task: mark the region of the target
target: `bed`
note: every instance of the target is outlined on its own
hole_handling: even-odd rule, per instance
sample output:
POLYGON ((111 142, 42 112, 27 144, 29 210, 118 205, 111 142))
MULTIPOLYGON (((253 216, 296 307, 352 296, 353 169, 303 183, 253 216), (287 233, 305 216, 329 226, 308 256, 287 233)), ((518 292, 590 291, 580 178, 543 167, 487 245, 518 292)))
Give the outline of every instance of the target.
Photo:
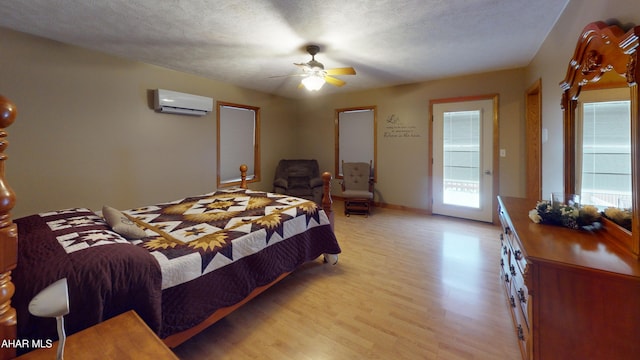
MULTIPOLYGON (((246 184, 246 167, 241 166, 242 178, 240 187, 220 189, 213 192, 133 209, 115 209, 107 205, 97 212, 86 208, 71 208, 35 214, 11 221, 10 212, 16 200, 4 177, 4 151, 7 146, 5 129, 14 121, 16 112, 12 102, 0 97, 0 222, 0 330, 4 339, 57 339, 55 320, 31 316, 27 309, 28 302, 42 289, 60 278, 66 277, 69 285, 70 313, 64 318, 67 334, 73 333, 129 310, 133 309, 168 346, 175 347, 236 309, 285 277, 303 263, 323 257, 325 262, 335 264, 341 250, 333 231, 333 217, 330 187, 331 173, 323 173, 324 191, 322 206, 307 200, 280 194, 248 190, 246 184)), ((0 359, 15 357, 16 348, 0 347, 0 359)))

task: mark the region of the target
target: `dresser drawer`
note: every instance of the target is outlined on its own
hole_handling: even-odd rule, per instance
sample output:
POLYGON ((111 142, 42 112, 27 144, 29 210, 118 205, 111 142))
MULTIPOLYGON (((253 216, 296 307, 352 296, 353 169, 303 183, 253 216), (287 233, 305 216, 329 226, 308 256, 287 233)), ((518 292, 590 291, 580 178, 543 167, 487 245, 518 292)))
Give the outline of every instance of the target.
POLYGON ((500 262, 501 272, 501 276, 503 281, 508 282, 511 275, 510 276, 509 267, 510 269, 511 248, 505 240, 503 234, 500 234, 501 244, 500 262))
POLYGON ((517 235, 513 230, 508 214, 502 209, 499 210, 499 216, 502 228, 502 232, 500 235, 500 275, 503 283, 508 304, 511 311, 515 330, 521 350, 524 359, 529 359, 531 355, 532 343, 531 332, 532 334, 532 325, 529 318, 529 313, 530 301, 528 289, 525 283, 525 276, 527 269, 527 262, 517 235))
POLYGON ((527 326, 530 326, 529 316, 527 310, 529 299, 528 289, 525 283, 524 274, 525 268, 522 267, 522 263, 518 260, 516 251, 512 248, 510 248, 509 253, 510 254, 509 263, 505 270, 509 274, 510 280, 511 292, 525 321, 527 326))
POLYGON ((516 287, 515 279, 509 276, 509 281, 505 283, 505 290, 514 325, 514 330, 516 334, 524 359, 528 359, 530 351, 531 332, 531 328, 528 322, 528 310, 527 303, 520 302, 518 290, 516 287))
POLYGON ((523 326, 526 325, 529 329, 531 325, 530 322, 528 308, 530 302, 527 288, 524 284, 520 276, 516 276, 511 279, 510 286, 511 286, 510 293, 514 300, 516 304, 516 309, 520 312, 522 317, 524 321, 523 326))
POLYGON ((512 290, 511 295, 515 297, 516 307, 511 307, 513 315, 516 334, 519 342, 520 347, 525 359, 529 359, 530 347, 530 343, 531 339, 530 328, 526 319, 527 308, 526 305, 522 307, 520 301, 519 303, 518 296, 516 291, 512 285, 512 290))
POLYGON ((513 234, 511 240, 513 260, 519 268, 520 273, 524 274, 526 270, 527 264, 526 258, 524 253, 521 247, 520 242, 513 234))
POLYGON ((527 265, 524 252, 523 252, 521 244, 513 230, 512 225, 508 222, 508 218, 504 215, 504 211, 499 211, 499 216, 501 224, 503 231, 501 237, 503 241, 503 246, 505 242, 509 246, 514 258, 513 262, 518 266, 521 273, 524 273, 527 265))

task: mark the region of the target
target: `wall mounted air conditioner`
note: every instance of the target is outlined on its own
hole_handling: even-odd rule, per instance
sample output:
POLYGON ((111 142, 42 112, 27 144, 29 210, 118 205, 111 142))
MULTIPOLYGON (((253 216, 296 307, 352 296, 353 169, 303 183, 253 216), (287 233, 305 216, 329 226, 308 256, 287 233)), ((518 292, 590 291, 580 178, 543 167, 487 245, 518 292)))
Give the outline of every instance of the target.
POLYGON ((164 113, 182 114, 191 115, 202 116, 212 111, 213 103, 213 99, 208 97, 201 96, 178 92, 161 89, 157 89, 155 96, 155 107, 156 111, 164 113))

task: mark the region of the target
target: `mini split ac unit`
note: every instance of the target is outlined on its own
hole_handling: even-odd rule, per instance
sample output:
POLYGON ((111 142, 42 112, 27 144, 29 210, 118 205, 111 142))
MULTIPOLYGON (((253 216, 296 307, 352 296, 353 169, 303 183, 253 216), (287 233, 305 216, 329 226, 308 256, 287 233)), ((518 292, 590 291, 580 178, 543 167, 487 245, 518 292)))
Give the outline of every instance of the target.
POLYGON ((157 89, 155 99, 155 109, 160 112, 165 113, 181 114, 202 116, 212 111, 213 103, 213 99, 208 97, 201 96, 178 92, 161 89, 157 89))

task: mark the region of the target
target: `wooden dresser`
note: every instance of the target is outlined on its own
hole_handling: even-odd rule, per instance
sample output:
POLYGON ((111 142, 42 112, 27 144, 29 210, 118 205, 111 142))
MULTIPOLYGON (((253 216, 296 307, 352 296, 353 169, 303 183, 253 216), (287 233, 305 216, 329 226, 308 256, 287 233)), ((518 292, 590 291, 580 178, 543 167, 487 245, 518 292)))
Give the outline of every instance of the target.
POLYGON ((501 242, 500 275, 504 285, 508 305, 511 310, 522 353, 524 359, 617 359, 640 359, 640 261, 608 240, 610 234, 602 229, 594 233, 549 225, 535 224, 528 217, 528 212, 536 206, 536 200, 505 197, 499 197, 499 216, 502 227, 501 242))

